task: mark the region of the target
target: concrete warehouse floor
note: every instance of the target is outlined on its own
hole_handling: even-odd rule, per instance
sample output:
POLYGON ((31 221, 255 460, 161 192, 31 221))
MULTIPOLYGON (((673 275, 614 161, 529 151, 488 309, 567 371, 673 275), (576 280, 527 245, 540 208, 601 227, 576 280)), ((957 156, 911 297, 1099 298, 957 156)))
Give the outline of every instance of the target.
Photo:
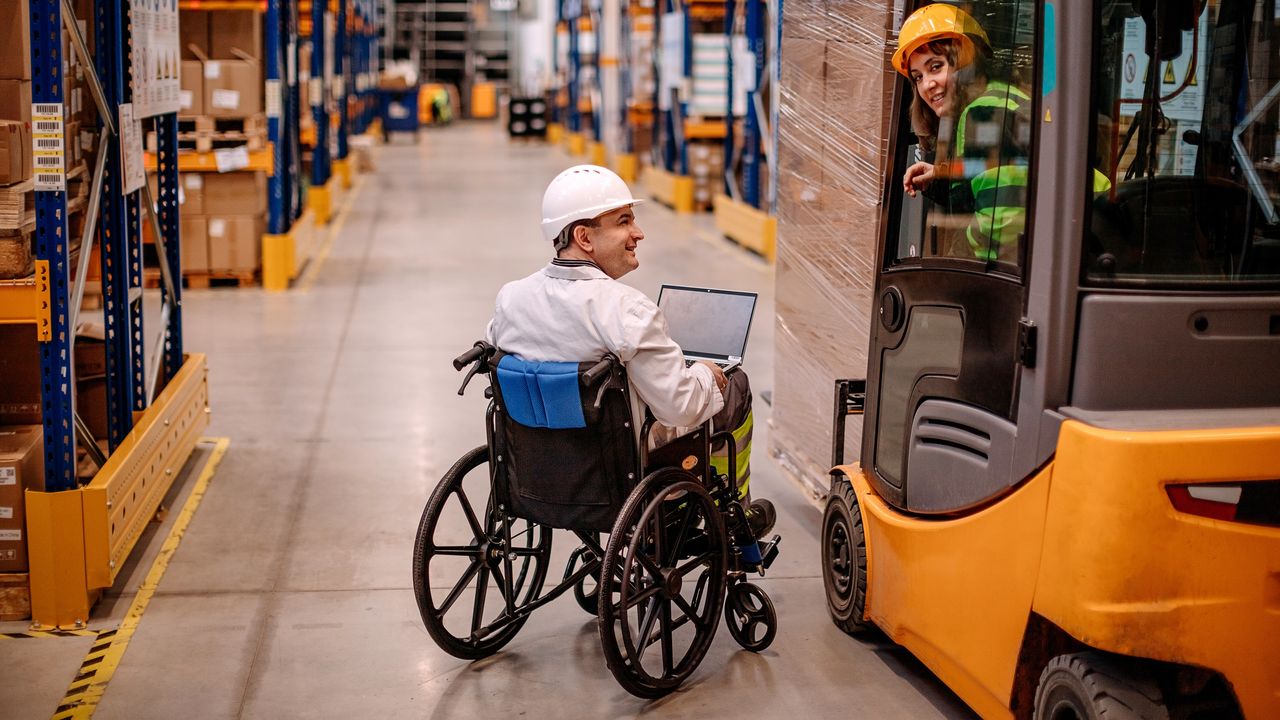
MULTIPOLYGON (((503 652, 475 664, 458 660, 437 649, 419 621, 410 574, 413 537, 426 497, 453 460, 485 440, 479 384, 464 398, 454 394, 461 379, 448 362, 482 335, 500 285, 538 269, 551 255, 536 226, 542 189, 557 171, 577 162, 558 149, 509 143, 496 124, 461 124, 427 132, 417 147, 402 136, 375 150, 376 173, 359 178, 349 210, 337 219, 331 247, 291 292, 270 295, 258 290, 187 291, 184 309, 185 348, 209 354, 212 423, 207 435, 231 441, 96 709, 97 718, 652 717, 689 718, 926 718, 971 716, 961 702, 909 654, 879 636, 853 640, 833 627, 825 611, 819 544, 821 509, 767 457, 769 405, 759 397, 773 386, 773 272, 771 266, 716 236, 709 217, 678 216, 654 202, 639 208, 641 268, 625 280, 655 297, 662 282, 755 290, 761 295, 745 363, 757 394, 752 493, 775 501, 783 555, 760 584, 771 594, 781 619, 777 641, 762 655, 742 651, 722 628, 700 669, 678 693, 652 704, 632 697, 617 685, 605 667, 594 620, 566 596, 538 612, 503 652)), ((0 641, 0 718, 49 718, 58 706, 96 638, 83 636, 0 641)), ((118 584, 96 608, 90 629, 118 627, 178 513, 150 530, 118 584)), ((181 508, 213 446, 203 443, 171 493, 170 508, 181 508)), ((577 542, 557 534, 553 576, 577 542)), ((4 623, 0 632, 23 632, 25 623, 4 623)))

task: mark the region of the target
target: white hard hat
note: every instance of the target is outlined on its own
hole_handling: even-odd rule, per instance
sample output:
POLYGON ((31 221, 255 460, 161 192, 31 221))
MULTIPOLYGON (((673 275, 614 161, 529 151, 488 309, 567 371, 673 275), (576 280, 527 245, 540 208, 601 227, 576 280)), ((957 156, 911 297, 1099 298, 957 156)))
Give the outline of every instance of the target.
POLYGON ((541 227, 544 240, 553 242, 566 226, 576 221, 591 219, 623 207, 639 204, 644 201, 632 197, 629 187, 617 174, 606 168, 594 165, 585 164, 572 167, 560 173, 548 185, 543 197, 541 227))

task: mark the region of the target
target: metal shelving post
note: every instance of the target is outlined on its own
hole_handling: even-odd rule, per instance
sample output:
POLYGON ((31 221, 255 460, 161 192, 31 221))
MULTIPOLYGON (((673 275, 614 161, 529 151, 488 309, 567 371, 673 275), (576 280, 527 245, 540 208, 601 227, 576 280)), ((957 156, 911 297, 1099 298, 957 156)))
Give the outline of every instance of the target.
MULTIPOLYGON (((119 143, 112 143, 101 148, 109 157, 104 167, 103 194, 99 220, 103 294, 106 347, 108 442, 113 452, 133 427, 133 412, 145 409, 142 310, 141 243, 138 199, 123 192, 119 143)), ((129 36, 125 0, 95 0, 96 70, 102 82, 108 110, 118 123, 117 106, 130 101, 132 72, 129 57, 129 36)))
MULTIPOLYGON (((45 463, 45 490, 51 492, 72 490, 77 486, 73 398, 74 388, 63 375, 71 363, 73 336, 67 299, 71 276, 69 264, 68 229, 65 191, 36 191, 35 198, 37 221, 35 239, 38 284, 42 284, 49 308, 49 323, 41 334, 40 355, 45 463)), ((61 45, 62 9, 59 0, 30 0, 33 108, 42 114, 57 114, 59 127, 64 107, 61 45)), ((37 131, 45 120, 34 118, 37 131)))
POLYGON ((567 123, 569 133, 574 134, 581 133, 581 117, 579 105, 580 78, 581 72, 580 42, 578 22, 581 15, 582 0, 563 0, 563 7, 562 16, 568 23, 568 53, 569 69, 567 84, 568 92, 567 123))
MULTIPOLYGON (((741 149, 742 168, 741 183, 741 200, 754 208, 760 208, 761 187, 760 183, 763 158, 761 151, 762 138, 760 117, 757 111, 757 99, 759 90, 764 84, 767 63, 765 15, 765 0, 742 0, 745 17, 745 35, 747 48, 754 58, 753 76, 746 90, 741 149)), ((726 162, 725 189, 732 196, 737 197, 738 189, 732 176, 737 154, 734 139, 734 100, 737 92, 733 72, 736 64, 733 57, 734 50, 735 22, 726 22, 726 33, 728 44, 729 91, 726 112, 726 136, 724 145, 726 162)), ((735 18, 735 0, 727 0, 727 18, 735 18)))
POLYGON ((316 223, 327 224, 331 213, 331 205, 327 187, 330 177, 328 94, 326 46, 326 12, 328 0, 313 0, 311 10, 312 14, 310 99, 315 127, 315 144, 312 152, 310 197, 316 223))
POLYGON ((349 129, 348 92, 351 85, 351 67, 348 14, 348 4, 350 0, 336 0, 337 8, 335 20, 333 57, 334 85, 333 95, 336 106, 337 120, 336 134, 332 164, 334 173, 341 181, 344 188, 351 187, 351 174, 347 159, 348 153, 348 133, 349 129))

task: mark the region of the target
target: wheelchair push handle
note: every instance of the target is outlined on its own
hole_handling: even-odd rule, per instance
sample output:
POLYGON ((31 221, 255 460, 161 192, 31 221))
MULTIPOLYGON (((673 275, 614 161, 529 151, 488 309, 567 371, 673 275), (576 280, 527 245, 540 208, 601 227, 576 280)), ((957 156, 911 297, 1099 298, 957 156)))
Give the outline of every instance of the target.
POLYGON ((465 367, 475 362, 485 355, 487 347, 484 343, 476 343, 473 347, 452 361, 453 366, 456 371, 461 371, 465 367))
POLYGON ((458 391, 458 395, 464 395, 466 388, 474 376, 480 371, 488 372, 488 360, 495 349, 484 341, 477 341, 471 349, 452 361, 455 370, 461 371, 468 365, 472 365, 458 391))
POLYGON ((614 359, 611 357, 606 357, 581 374, 581 380, 584 386, 591 387, 595 385, 600 379, 608 374, 613 367, 614 359))

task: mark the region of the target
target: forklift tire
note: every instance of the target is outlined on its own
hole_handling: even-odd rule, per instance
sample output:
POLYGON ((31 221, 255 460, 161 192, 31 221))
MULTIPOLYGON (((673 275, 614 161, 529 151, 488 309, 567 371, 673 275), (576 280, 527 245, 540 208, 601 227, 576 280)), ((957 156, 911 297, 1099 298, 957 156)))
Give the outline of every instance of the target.
POLYGON ((1170 716, 1159 687, 1154 680, 1129 673, 1121 666, 1104 654, 1095 651, 1058 656, 1050 661, 1041 675, 1035 698, 1034 720, 1168 720, 1170 716))
POLYGON ((848 634, 857 634, 867 630, 870 624, 864 620, 867 586, 867 560, 865 536, 860 510, 852 485, 846 477, 838 476, 833 479, 823 519, 822 542, 822 569, 828 609, 835 625, 848 634))

